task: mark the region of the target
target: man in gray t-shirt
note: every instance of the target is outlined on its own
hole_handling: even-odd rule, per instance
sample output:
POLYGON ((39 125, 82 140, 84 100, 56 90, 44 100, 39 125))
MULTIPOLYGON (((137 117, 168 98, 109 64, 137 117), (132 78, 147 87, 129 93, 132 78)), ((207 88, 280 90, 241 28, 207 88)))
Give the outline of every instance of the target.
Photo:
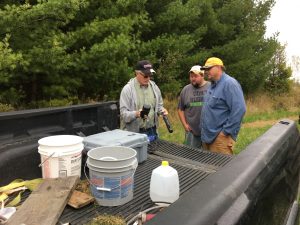
POLYGON ((202 143, 201 142, 201 133, 199 126, 202 107, 204 103, 204 97, 210 85, 210 82, 205 81, 203 72, 200 66, 196 65, 198 66, 193 66, 189 72, 190 84, 186 85, 182 90, 180 94, 179 102, 178 107, 178 114, 182 124, 186 132, 185 141, 186 144, 192 147, 201 148, 202 143))

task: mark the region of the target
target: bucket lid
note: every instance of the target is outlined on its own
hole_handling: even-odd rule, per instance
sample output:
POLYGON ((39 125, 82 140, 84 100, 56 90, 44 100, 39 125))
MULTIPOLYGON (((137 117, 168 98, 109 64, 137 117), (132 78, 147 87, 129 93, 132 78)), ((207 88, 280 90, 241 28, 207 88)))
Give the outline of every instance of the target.
POLYGON ((53 135, 55 136, 51 136, 45 137, 43 138, 38 141, 39 145, 55 147, 66 146, 75 145, 83 142, 83 138, 79 136, 73 135, 53 135))

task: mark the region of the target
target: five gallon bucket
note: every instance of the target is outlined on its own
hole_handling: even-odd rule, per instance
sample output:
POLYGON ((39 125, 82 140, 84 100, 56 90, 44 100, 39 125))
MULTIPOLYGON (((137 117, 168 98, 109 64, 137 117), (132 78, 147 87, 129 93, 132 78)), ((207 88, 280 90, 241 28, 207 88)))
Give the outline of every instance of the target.
POLYGON ((41 160, 42 172, 43 178, 53 178, 70 176, 81 175, 81 160, 83 147, 83 138, 78 136, 72 135, 57 135, 43 138, 38 141, 39 145, 38 150, 41 156, 41 160))
POLYGON ((106 206, 116 206, 124 204, 130 201, 133 197, 134 175, 136 169, 138 164, 136 157, 136 151, 132 148, 120 146, 109 146, 107 147, 100 147, 92 149, 88 152, 87 167, 88 165, 89 171, 90 183, 91 191, 96 200, 99 205, 106 206))

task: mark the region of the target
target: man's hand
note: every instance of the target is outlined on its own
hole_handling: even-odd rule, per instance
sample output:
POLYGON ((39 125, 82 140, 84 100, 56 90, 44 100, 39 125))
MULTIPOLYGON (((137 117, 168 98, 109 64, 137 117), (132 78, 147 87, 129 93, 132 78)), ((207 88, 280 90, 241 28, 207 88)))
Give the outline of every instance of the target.
POLYGON ((190 132, 192 130, 190 126, 188 126, 190 125, 186 123, 184 126, 184 128, 186 132, 190 132))
POLYGON ((136 111, 135 116, 137 118, 141 117, 140 116, 141 110, 143 109, 138 110, 140 111, 136 111))
POLYGON ((167 114, 168 116, 168 111, 165 109, 163 109, 162 113, 161 111, 162 115, 166 116, 167 114))
POLYGON ((192 131, 191 127, 190 127, 185 118, 184 111, 180 109, 178 109, 178 115, 181 122, 186 132, 188 132, 192 131))

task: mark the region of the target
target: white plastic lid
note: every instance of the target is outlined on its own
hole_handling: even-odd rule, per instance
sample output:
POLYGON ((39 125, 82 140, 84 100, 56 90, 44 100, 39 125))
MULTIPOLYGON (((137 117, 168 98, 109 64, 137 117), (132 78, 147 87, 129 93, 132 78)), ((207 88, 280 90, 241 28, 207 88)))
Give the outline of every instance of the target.
POLYGON ((55 136, 50 136, 43 138, 38 141, 39 145, 48 146, 58 147, 62 146, 66 146, 75 145, 83 142, 83 138, 79 136, 73 135, 53 135, 55 136))

